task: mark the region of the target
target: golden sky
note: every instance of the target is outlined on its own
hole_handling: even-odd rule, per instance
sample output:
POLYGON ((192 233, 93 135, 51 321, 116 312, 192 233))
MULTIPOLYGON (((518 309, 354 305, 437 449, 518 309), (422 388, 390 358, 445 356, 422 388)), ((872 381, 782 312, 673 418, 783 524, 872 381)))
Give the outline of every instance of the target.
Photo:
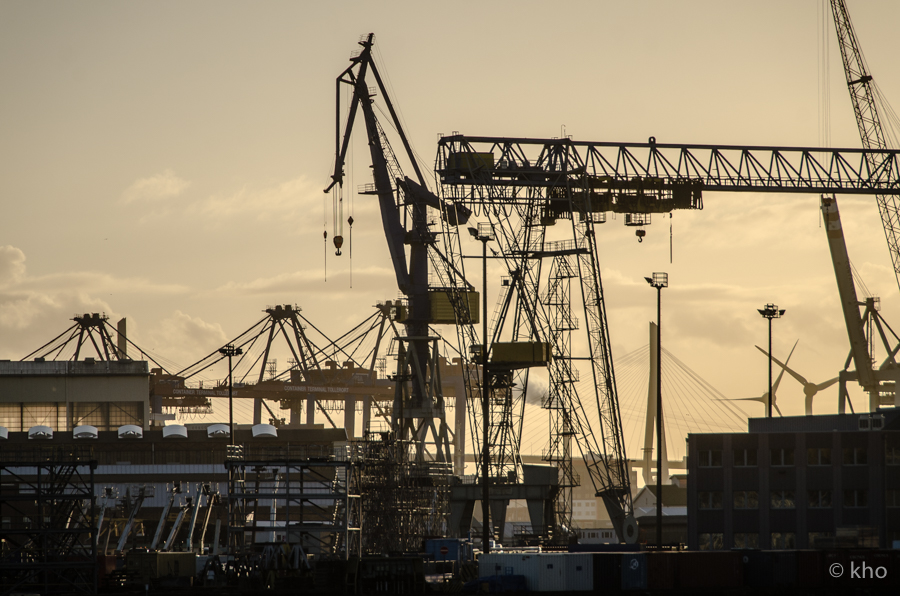
MULTIPOLYGON (((105 312, 113 321, 127 316, 132 339, 147 350, 186 367, 254 324, 268 304, 295 303, 325 331, 337 336, 369 315, 376 300, 392 299, 397 293, 376 206, 370 196, 353 198, 353 288, 348 254, 338 258, 323 246, 329 177, 334 153, 334 81, 362 34, 375 31, 378 64, 386 75, 414 146, 426 165, 433 164, 438 133, 527 137, 571 135, 577 140, 642 142, 652 135, 660 142, 747 145, 817 146, 822 142, 821 83, 827 81, 831 147, 860 146, 831 25, 826 30, 828 53, 822 54, 821 0, 700 1, 444 2, 40 2, 6 0, 0 4, 0 191, 4 207, 0 255, 0 358, 19 359, 67 328, 74 313, 105 312)), ((788 311, 775 325, 774 355, 783 357, 799 338, 791 364, 813 382, 835 377, 847 357, 847 341, 816 195, 706 194, 702 212, 674 214, 674 262, 670 264, 668 222, 651 225, 643 244, 618 219, 601 228, 600 256, 614 355, 623 355, 647 343, 647 322, 655 318, 656 294, 642 279, 654 271, 668 271, 671 286, 663 292, 663 343, 668 349, 730 398, 759 395, 766 389, 766 360, 753 346, 767 342, 766 324, 755 310, 772 301, 788 311)), ((851 257, 894 326, 900 326, 900 301, 873 197, 839 197, 851 257)), ((871 71, 887 98, 900 97, 895 28, 900 19, 900 4, 892 0, 847 1, 871 71)), ((778 399, 784 414, 802 414, 801 386, 786 377, 778 399)), ((354 143, 351 187, 370 181, 364 144, 354 143)), ((837 411, 835 386, 817 397, 816 412, 837 411)), ((752 404, 745 411, 762 415, 762 405, 752 404)), ((475 254, 481 246, 464 242, 464 249, 475 254)))

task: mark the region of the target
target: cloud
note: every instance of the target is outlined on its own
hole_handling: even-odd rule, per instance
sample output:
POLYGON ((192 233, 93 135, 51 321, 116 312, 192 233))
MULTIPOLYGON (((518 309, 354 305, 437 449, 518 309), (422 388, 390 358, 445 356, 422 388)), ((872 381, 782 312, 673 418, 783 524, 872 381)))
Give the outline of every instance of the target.
MULTIPOLYGON (((72 324, 72 318, 77 313, 104 313, 114 320, 123 315, 111 307, 106 298, 110 295, 154 296, 183 294, 187 289, 177 285, 157 285, 146 279, 134 277, 120 278, 104 273, 89 271, 73 271, 41 276, 28 276, 25 264, 26 258, 23 251, 13 246, 0 247, 0 332, 4 339, 0 352, 1 358, 20 359, 61 333, 72 324)), ((60 353, 59 357, 68 359, 71 353, 60 353)))
POLYGON ((160 346, 159 351, 164 352, 167 359, 181 363, 184 367, 197 360, 202 356, 211 353, 229 341, 220 323, 209 323, 198 317, 193 317, 177 309, 173 315, 162 320, 146 334, 147 346, 160 346))
MULTIPOLYGON (((230 282, 218 288, 219 292, 231 293, 236 292, 254 295, 277 293, 315 293, 332 295, 335 291, 350 287, 350 272, 345 270, 329 274, 326 282, 322 270, 307 270, 282 274, 266 278, 260 278, 244 283, 230 282)), ((389 294, 396 293, 396 283, 393 269, 383 267, 373 266, 353 270, 352 277, 353 287, 359 291, 372 290, 384 291, 387 287, 389 294)))
POLYGON ((171 198, 181 195, 192 183, 179 177, 169 168, 161 173, 151 177, 138 179, 122 193, 122 202, 129 203, 140 201, 157 201, 171 198))
POLYGON ((4 285, 10 283, 14 283, 22 278, 25 274, 25 254, 19 249, 9 245, 0 247, 0 285, 4 285))

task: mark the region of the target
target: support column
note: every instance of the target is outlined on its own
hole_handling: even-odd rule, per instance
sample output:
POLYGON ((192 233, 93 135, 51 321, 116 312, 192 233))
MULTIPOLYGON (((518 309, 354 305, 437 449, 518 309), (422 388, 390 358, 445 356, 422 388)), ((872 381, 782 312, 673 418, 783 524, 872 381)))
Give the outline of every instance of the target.
POLYGON ((347 434, 348 440, 353 440, 355 437, 355 407, 357 399, 355 396, 349 396, 345 398, 344 411, 344 427, 347 434))
POLYGON ((372 396, 364 396, 363 399, 362 426, 362 432, 364 436, 369 431, 371 422, 372 400, 372 396))
POLYGON ((316 400, 315 396, 311 396, 307 398, 307 415, 306 424, 310 425, 314 424, 315 416, 316 400))

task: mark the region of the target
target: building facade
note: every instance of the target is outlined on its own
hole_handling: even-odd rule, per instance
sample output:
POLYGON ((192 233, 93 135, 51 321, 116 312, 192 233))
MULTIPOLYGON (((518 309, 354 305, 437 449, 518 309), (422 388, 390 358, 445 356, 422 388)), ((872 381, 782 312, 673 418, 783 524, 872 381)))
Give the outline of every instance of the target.
POLYGON ((688 547, 693 550, 716 550, 736 548, 799 549, 822 547, 889 547, 900 538, 900 411, 886 409, 875 413, 750 419, 748 433, 689 434, 688 547))

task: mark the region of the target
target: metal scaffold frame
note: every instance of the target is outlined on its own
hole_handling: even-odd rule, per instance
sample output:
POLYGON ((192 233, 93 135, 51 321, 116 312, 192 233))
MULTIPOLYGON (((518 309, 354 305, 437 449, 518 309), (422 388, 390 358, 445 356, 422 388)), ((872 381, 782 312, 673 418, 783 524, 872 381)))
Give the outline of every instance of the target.
POLYGON ((97 533, 95 519, 94 471, 97 465, 89 448, 71 447, 35 448, 3 449, 0 454, 0 542, 2 549, 0 556, 0 594, 23 592, 93 594, 97 592, 97 533))
POLYGON ((446 535, 449 497, 449 481, 452 464, 448 462, 424 461, 414 458, 418 442, 410 440, 398 440, 394 432, 370 432, 358 446, 361 465, 360 486, 363 522, 362 551, 369 554, 381 554, 395 552, 415 552, 420 548, 423 537, 446 535))
POLYGON ((361 511, 359 464, 350 455, 349 446, 327 450, 298 446, 268 449, 237 446, 231 445, 226 461, 229 478, 228 511, 228 546, 236 556, 252 553, 254 543, 275 542, 275 533, 284 534, 284 541, 299 552, 301 565, 309 567, 308 558, 311 553, 321 558, 347 558, 360 555, 361 511))

